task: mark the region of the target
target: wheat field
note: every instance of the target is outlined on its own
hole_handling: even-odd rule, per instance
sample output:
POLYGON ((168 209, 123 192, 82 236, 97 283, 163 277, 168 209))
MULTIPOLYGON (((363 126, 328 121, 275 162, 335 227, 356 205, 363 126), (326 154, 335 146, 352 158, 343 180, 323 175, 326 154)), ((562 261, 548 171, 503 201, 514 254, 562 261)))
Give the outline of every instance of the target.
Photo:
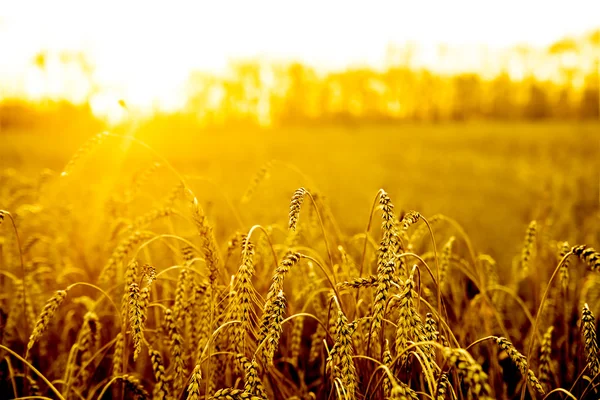
POLYGON ((600 367, 596 319, 600 306, 600 220, 598 124, 497 124, 418 125, 274 130, 190 135, 185 126, 172 128, 166 136, 156 127, 100 132, 83 141, 59 142, 55 136, 5 133, 0 158, 0 399, 71 399, 598 399, 600 367))

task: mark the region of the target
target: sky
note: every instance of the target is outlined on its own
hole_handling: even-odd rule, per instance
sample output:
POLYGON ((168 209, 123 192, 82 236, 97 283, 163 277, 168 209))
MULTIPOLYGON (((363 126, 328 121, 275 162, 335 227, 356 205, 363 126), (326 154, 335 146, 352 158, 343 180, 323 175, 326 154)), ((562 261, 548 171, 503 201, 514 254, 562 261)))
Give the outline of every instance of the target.
MULTIPOLYGON (((411 41, 424 46, 444 43, 453 46, 486 44, 489 48, 500 48, 522 43, 534 46, 547 46, 565 35, 580 35, 600 26, 600 1, 596 0, 528 0, 485 1, 481 0, 367 1, 283 1, 265 0, 243 1, 114 1, 6 1, 0 3, 0 89, 9 92, 24 90, 30 95, 39 94, 42 78, 31 71, 33 56, 42 49, 52 52, 83 50, 95 67, 95 77, 107 93, 126 98, 133 104, 151 103, 157 99, 176 107, 190 71, 201 70, 219 73, 225 70, 229 60, 256 57, 271 60, 300 60, 322 70, 336 69, 359 65, 382 66, 389 44, 411 41)), ((60 88, 44 87, 45 92, 66 91, 64 82, 60 88)), ((70 85, 70 95, 75 98, 82 95, 70 85)))

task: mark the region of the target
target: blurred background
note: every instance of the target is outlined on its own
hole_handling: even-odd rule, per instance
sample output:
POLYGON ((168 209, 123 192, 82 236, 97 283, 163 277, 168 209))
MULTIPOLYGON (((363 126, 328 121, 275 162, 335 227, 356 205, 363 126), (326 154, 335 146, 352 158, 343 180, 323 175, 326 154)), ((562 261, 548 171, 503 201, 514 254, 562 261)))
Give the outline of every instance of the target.
MULTIPOLYGON (((598 224, 600 132, 600 4, 597 0, 539 1, 318 1, 123 2, 107 1, 20 1, 1 5, 0 12, 0 165, 5 176, 35 176, 46 168, 59 174, 73 153, 89 138, 104 130, 142 140, 186 176, 195 177, 194 184, 221 236, 231 235, 232 207, 247 226, 285 220, 290 194, 300 185, 323 194, 342 227, 350 234, 364 230, 373 198, 380 187, 387 189, 399 210, 415 209, 428 216, 443 212, 461 222, 480 250, 508 263, 503 248, 517 255, 529 220, 540 219, 556 236, 578 243, 599 244, 598 224), (261 167, 264 173, 252 198, 242 197, 261 167)), ((82 163, 77 185, 91 185, 102 175, 110 174, 115 188, 157 161, 155 156, 139 146, 111 137, 82 163)), ((167 172, 160 180, 176 182, 167 172)))

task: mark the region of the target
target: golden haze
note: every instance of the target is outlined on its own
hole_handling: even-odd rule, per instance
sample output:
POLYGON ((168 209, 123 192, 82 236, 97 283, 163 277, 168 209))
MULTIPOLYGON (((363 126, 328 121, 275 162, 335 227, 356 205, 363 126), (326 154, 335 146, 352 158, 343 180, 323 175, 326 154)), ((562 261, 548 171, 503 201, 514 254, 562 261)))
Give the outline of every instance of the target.
POLYGON ((595 399, 600 368, 596 317, 600 312, 600 156, 599 45, 595 2, 460 2, 307 2, 300 5, 284 2, 155 3, 145 2, 25 2, 3 8, 0 17, 0 371, 0 398, 79 399, 250 399, 254 400, 377 399, 595 399))

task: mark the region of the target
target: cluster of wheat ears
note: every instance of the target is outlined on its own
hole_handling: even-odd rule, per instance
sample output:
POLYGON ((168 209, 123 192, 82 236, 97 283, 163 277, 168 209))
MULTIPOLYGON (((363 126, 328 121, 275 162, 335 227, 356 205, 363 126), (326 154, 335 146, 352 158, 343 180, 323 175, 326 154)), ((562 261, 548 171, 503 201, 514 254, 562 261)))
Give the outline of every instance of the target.
MULTIPOLYGON (((141 215, 111 215, 107 237, 94 238, 102 268, 77 268, 81 250, 74 237, 52 228, 53 219, 43 219, 45 209, 34 202, 42 183, 21 178, 12 171, 0 175, 0 210, 1 288, 0 398, 108 399, 113 398, 192 399, 345 399, 600 398, 600 364, 593 311, 600 303, 599 279, 600 253, 583 244, 573 246, 545 235, 541 222, 532 221, 524 231, 524 242, 513 271, 502 280, 493 257, 476 253, 468 236, 456 221, 440 214, 427 218, 415 211, 396 214, 390 196, 382 189, 376 195, 365 232, 352 236, 344 235, 320 192, 299 188, 292 195, 287 225, 254 226, 230 233, 229 240, 218 243, 212 225, 195 195, 181 178, 159 207, 141 215), (178 235, 170 221, 178 217, 187 228, 178 235)), ((65 179, 102 139, 100 135, 77 152, 58 179, 65 179)), ((257 176, 242 201, 249 201, 266 175, 268 164, 257 176)), ((138 190, 159 164, 154 164, 132 184, 138 190)), ((62 220, 77 220, 77 215, 63 214, 62 220)))

